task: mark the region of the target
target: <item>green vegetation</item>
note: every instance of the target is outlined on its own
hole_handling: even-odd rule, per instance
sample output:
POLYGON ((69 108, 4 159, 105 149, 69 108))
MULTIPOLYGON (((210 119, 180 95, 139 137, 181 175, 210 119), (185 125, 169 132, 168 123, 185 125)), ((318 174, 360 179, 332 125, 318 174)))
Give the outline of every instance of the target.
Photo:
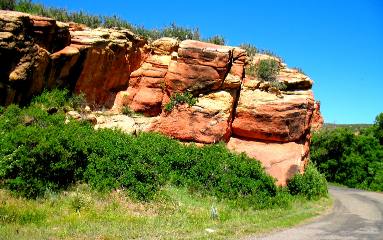
POLYGON ((176 93, 171 96, 170 101, 170 102, 165 105, 165 110, 168 112, 172 111, 173 108, 178 105, 181 104, 187 103, 190 106, 192 106, 196 104, 197 103, 197 99, 190 93, 189 92, 188 92, 181 93, 176 93))
POLYGON ((123 114, 128 116, 132 116, 134 113, 133 109, 132 111, 131 108, 128 106, 123 106, 121 112, 123 114))
MULTIPOLYGON (((161 29, 148 30, 141 26, 136 26, 117 16, 95 16, 82 11, 76 12, 69 12, 64 8, 47 7, 41 4, 34 3, 30 0, 0 0, 0 9, 13 10, 52 18, 64 22, 74 22, 87 25, 92 28, 102 27, 109 28, 113 28, 128 29, 137 34, 151 41, 164 37, 172 37, 181 40, 191 39, 196 40, 201 40, 200 33, 198 28, 187 28, 178 26, 174 23, 161 29)), ((219 36, 215 36, 207 40, 210 41, 224 43, 223 37, 219 36)))
POLYGON ((276 60, 272 59, 261 59, 257 65, 257 71, 256 73, 258 78, 264 81, 266 81, 271 82, 276 81, 277 74, 279 73, 279 64, 276 60))
POLYGON ((262 49, 258 49, 255 45, 247 43, 243 43, 239 45, 239 47, 247 51, 248 58, 249 57, 254 57, 257 53, 262 54, 263 54, 280 59, 282 62, 282 58, 273 52, 269 50, 262 49))
POLYGON ((328 190, 326 184, 326 180, 324 176, 318 172, 318 170, 312 165, 314 164, 309 164, 305 170, 304 174, 296 174, 288 183, 288 189, 292 195, 301 195, 305 197, 310 200, 313 199, 318 199, 321 197, 328 195, 328 190))
POLYGON ((383 145, 382 147, 383 112, 376 117, 375 124, 369 127, 360 129, 359 132, 355 132, 350 128, 336 128, 332 130, 327 130, 314 134, 311 147, 311 160, 316 163, 320 172, 324 173, 328 181, 345 185, 351 187, 379 191, 383 191, 383 145))
POLYGON ((7 10, 13 10, 15 7, 15 0, 1 0, 0 3, 0 9, 7 10))
MULTIPOLYGON (((285 83, 277 81, 277 76, 279 72, 279 63, 275 59, 269 58, 271 59, 263 59, 259 60, 257 64, 250 64, 245 68, 246 74, 246 75, 253 76, 257 76, 258 79, 264 81, 269 82, 271 86, 277 89, 281 90, 285 90, 287 87, 285 83)), ((250 51, 252 51, 251 48, 250 51)))
POLYGON ((218 201, 215 197, 206 196, 190 195, 187 189, 166 186, 155 196, 153 202, 138 202, 131 198, 123 191, 113 191, 109 193, 96 192, 83 184, 74 186, 65 192, 59 193, 47 192, 44 197, 37 200, 29 200, 15 197, 10 191, 0 190, 0 239, 17 239, 22 240, 45 239, 225 239, 238 238, 256 233, 262 233, 292 226, 301 222, 308 218, 316 216, 330 207, 331 202, 327 197, 317 201, 308 201, 299 197, 295 197, 288 208, 278 208, 259 210, 237 208, 227 201, 218 201), (213 206, 219 214, 217 219, 211 219, 211 210, 213 206), (210 233, 206 229, 212 229, 210 233))
POLYGON ((225 45, 225 41, 224 37, 219 35, 214 35, 216 36, 213 36, 205 40, 204 41, 219 45, 225 45))
POLYGON ((305 73, 301 68, 297 67, 295 67, 291 68, 297 71, 302 74, 306 74, 305 73))
MULTIPOLYGON (((0 188, 0 238, 39 239, 48 237, 93 239, 98 237, 109 238, 135 238, 145 236, 152 238, 164 236, 177 238, 184 235, 193 238, 222 238, 264 231, 279 227, 287 227, 319 213, 329 206, 329 200, 321 197, 327 195, 326 181, 317 181, 321 178, 311 169, 288 188, 275 187, 275 179, 266 174, 260 163, 242 154, 238 155, 228 151, 223 143, 201 147, 183 144, 158 134, 146 133, 134 136, 114 130, 94 130, 90 123, 72 120, 65 123, 65 112, 76 105, 79 97, 70 95, 68 91, 52 90, 34 98, 30 105, 24 108, 14 105, 9 106, 0 114, 0 188), (205 232, 206 227, 215 229, 214 233, 205 232), (212 209, 219 211, 213 218, 211 214, 212 209), (322 189, 308 192, 307 188, 322 189), (307 199, 319 199, 314 202, 307 199)), ((174 97, 175 102, 192 101, 192 95, 187 95, 185 100, 179 95, 174 97)))
POLYGON ((246 50, 247 54, 248 57, 252 57, 256 55, 258 53, 258 49, 254 45, 246 43, 243 43, 239 45, 239 47, 245 50, 246 50))

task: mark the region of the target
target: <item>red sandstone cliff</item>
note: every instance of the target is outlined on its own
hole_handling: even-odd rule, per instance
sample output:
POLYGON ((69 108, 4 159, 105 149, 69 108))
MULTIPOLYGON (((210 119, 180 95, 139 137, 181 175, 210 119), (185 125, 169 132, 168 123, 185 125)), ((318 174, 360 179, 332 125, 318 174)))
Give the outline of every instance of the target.
POLYGON ((248 61, 256 62, 271 56, 260 54, 247 60, 246 51, 237 47, 222 46, 196 41, 188 40, 180 42, 170 38, 163 38, 148 44, 141 38, 126 30, 102 29, 89 29, 84 26, 61 23, 54 20, 16 12, 0 11, 0 104, 5 105, 15 102, 24 102, 45 88, 67 87, 77 92, 85 93, 90 104, 101 105, 111 108, 113 125, 109 124, 106 116, 97 118, 97 127, 116 126, 128 129, 135 125, 147 131, 156 131, 183 141, 207 144, 222 141, 226 142, 231 150, 245 153, 261 161, 268 172, 275 177, 280 185, 286 184, 286 180, 303 169, 309 158, 310 134, 311 128, 318 129, 323 123, 320 113, 319 103, 315 103, 311 88, 313 83, 311 79, 294 69, 290 69, 278 59, 280 68, 277 80, 287 86, 286 91, 277 90, 255 77, 245 76, 244 67, 248 61), (164 110, 165 104, 169 102, 173 93, 189 92, 196 97, 197 102, 193 107, 186 104, 177 105, 171 112, 164 110), (146 120, 143 116, 139 120, 117 115, 124 106, 148 116, 151 120, 146 120))

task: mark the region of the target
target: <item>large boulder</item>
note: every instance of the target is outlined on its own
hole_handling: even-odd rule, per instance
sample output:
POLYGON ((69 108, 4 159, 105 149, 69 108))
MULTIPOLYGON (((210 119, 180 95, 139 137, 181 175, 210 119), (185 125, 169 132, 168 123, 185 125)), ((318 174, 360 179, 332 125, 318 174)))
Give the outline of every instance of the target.
POLYGON ((233 48, 225 46, 218 45, 191 40, 186 40, 181 42, 178 51, 178 57, 177 61, 172 61, 169 66, 168 73, 166 76, 165 81, 169 92, 182 92, 186 91, 197 92, 205 92, 219 89, 221 87, 226 76, 229 72, 233 54, 233 48))
POLYGON ((312 114, 314 106, 314 99, 311 91, 307 91, 293 92, 281 98, 272 93, 262 91, 258 89, 253 90, 247 89, 242 89, 235 115, 234 121, 232 126, 234 135, 251 139, 269 141, 288 142, 301 140, 310 128, 312 114))
POLYGON ((159 132, 182 141, 189 141, 201 143, 215 143, 221 141, 228 141, 231 134, 231 123, 233 111, 233 107, 236 96, 235 91, 217 91, 197 98, 197 103, 193 106, 189 106, 186 104, 176 106, 169 112, 163 112, 157 122, 154 122, 150 130, 159 132))
POLYGON ((285 67, 280 70, 277 79, 281 82, 285 84, 288 90, 307 90, 312 88, 313 82, 310 78, 297 69, 292 69, 285 67))

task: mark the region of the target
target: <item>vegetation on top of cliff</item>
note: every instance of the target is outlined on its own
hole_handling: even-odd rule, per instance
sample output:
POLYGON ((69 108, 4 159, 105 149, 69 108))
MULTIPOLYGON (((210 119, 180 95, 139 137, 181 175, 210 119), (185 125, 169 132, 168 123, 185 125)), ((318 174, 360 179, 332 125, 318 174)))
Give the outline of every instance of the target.
POLYGON ((246 71, 246 75, 251 76, 256 76, 259 80, 267 82, 271 85, 270 86, 274 87, 280 90, 284 90, 288 87, 283 83, 279 81, 278 81, 277 77, 280 69, 279 62, 276 60, 272 58, 268 59, 261 59, 256 63, 255 64, 251 62, 246 66, 245 71, 246 71))
POLYGON ((68 12, 66 9, 53 7, 47 7, 41 4, 33 3, 32 0, 0 0, 0 9, 11 10, 23 12, 38 15, 52 18, 64 22, 72 22, 84 24, 91 28, 103 27, 108 28, 117 28, 128 29, 137 34, 149 40, 155 40, 164 37, 169 37, 176 38, 180 40, 184 40, 189 39, 210 42, 217 44, 224 45, 225 41, 222 36, 218 35, 205 39, 201 38, 200 33, 198 28, 189 28, 178 26, 174 23, 161 29, 148 30, 142 26, 136 26, 117 16, 100 16, 92 15, 82 11, 76 12, 68 12))
POLYGON ((319 171, 325 174, 328 181, 345 185, 351 187, 379 191, 383 191, 383 112, 376 117, 374 125, 359 129, 358 133, 349 128, 339 128, 323 130, 313 135, 311 150, 311 160, 316 163, 319 171))

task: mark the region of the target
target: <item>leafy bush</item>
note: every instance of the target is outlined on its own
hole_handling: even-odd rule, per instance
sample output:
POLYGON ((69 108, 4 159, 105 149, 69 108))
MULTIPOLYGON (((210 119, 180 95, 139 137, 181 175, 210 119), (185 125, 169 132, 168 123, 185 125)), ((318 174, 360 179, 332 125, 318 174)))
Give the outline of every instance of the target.
POLYGON ((205 40, 207 42, 219 45, 225 45, 225 41, 224 37, 219 35, 214 35, 216 36, 213 36, 205 40))
POLYGON ((165 105, 165 110, 169 112, 177 105, 186 103, 190 106, 192 106, 196 104, 197 103, 197 99, 193 97, 193 96, 191 93, 187 92, 183 93, 175 93, 175 94, 171 96, 170 102, 165 105))
POLYGON ((63 189, 75 182, 82 179, 82 172, 86 165, 86 156, 89 154, 90 148, 85 139, 92 134, 92 130, 90 126, 84 125, 77 122, 72 122, 68 124, 64 124, 65 114, 50 115, 45 111, 38 108, 32 107, 25 109, 19 109, 15 106, 11 106, 0 118, 0 133, 1 137, 0 144, 1 148, 0 153, 0 178, 5 186, 21 195, 29 197, 35 197, 43 194, 48 189, 56 190, 63 189), (29 116, 34 120, 27 124, 23 122, 23 116, 29 116))
POLYGON ((273 59, 263 59, 259 61, 257 65, 257 77, 261 79, 262 80, 272 82, 272 81, 276 81, 276 77, 279 71, 279 65, 277 61, 273 59))
POLYGON ((128 106, 123 106, 121 110, 121 113, 124 115, 130 116, 135 112, 128 106))
POLYGON ((383 191, 383 162, 380 160, 383 159, 383 148, 376 134, 379 128, 379 120, 371 127, 361 130, 359 134, 354 133, 351 129, 345 128, 338 128, 331 130, 322 131, 313 135, 311 150, 311 160, 316 163, 320 172, 324 173, 328 181, 342 184, 351 187, 383 191))
POLYGON ((310 200, 313 199, 317 199, 321 197, 324 197, 328 195, 327 182, 324 176, 318 172, 318 170, 310 163, 305 170, 304 174, 297 174, 288 182, 288 186, 289 192, 293 195, 301 195, 305 197, 310 200))
POLYGON ((15 6, 15 0, 1 0, 0 3, 0 9, 5 10, 14 10, 15 6))
POLYGON ((251 57, 255 56, 256 53, 258 53, 258 49, 254 45, 246 43, 243 43, 239 45, 239 47, 245 50, 246 50, 247 54, 247 56, 251 57))
POLYGON ((174 23, 171 24, 171 25, 161 30, 161 32, 160 36, 163 37, 169 37, 176 38, 181 41, 188 39, 197 40, 201 39, 200 38, 199 28, 192 29, 178 26, 174 23))
POLYGON ((278 89, 279 90, 285 90, 287 89, 287 85, 285 83, 277 81, 271 81, 270 84, 271 86, 278 89))

